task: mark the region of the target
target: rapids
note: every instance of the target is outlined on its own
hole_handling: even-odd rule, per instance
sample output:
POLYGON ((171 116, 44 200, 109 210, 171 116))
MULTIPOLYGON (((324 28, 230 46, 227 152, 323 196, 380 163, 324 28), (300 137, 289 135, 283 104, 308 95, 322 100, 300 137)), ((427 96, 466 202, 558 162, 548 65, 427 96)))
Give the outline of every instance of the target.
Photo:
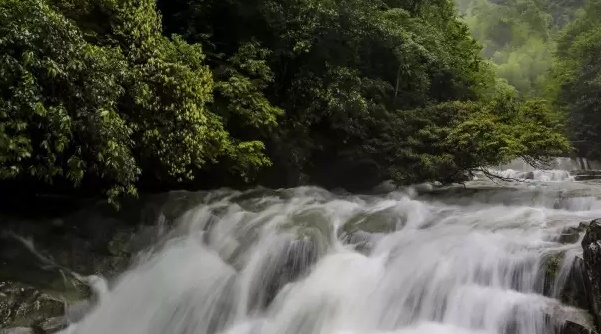
POLYGON ((463 186, 436 188, 427 185, 371 195, 335 193, 312 187, 277 190, 256 189, 244 192, 225 190, 202 193, 173 192, 173 196, 196 200, 196 205, 184 214, 158 244, 140 255, 130 269, 108 286, 95 307, 83 320, 70 326, 64 333, 103 334, 368 334, 381 333, 416 334, 548 334, 563 323, 565 314, 579 311, 561 305, 557 298, 575 259, 581 252, 579 244, 564 244, 557 241, 563 229, 601 216, 601 187, 571 181, 567 178, 553 182, 496 182, 480 179, 463 186), (545 289, 545 262, 555 254, 565 254, 552 289, 545 289))

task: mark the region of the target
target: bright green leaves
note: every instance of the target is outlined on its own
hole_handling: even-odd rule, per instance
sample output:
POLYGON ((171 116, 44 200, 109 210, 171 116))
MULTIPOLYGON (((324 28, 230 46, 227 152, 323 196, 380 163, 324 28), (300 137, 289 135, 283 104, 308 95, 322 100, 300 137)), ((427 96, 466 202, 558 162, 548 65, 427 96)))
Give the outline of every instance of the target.
POLYGON ((543 101, 533 101, 522 103, 512 98, 500 97, 487 103, 463 102, 450 102, 404 112, 399 116, 398 120, 391 120, 390 125, 381 127, 380 131, 400 140, 395 145, 380 141, 373 137, 368 143, 370 149, 378 159, 384 159, 390 166, 390 173, 397 183, 412 183, 416 179, 430 181, 460 181, 464 171, 505 163, 520 156, 533 164, 551 157, 565 153, 570 149, 569 141, 561 134, 559 124, 553 117, 548 105, 543 101))
MULTIPOLYGON (((340 161, 369 161, 366 165, 375 166, 383 177, 393 176, 397 181, 411 183, 427 179, 451 179, 463 170, 504 161, 510 157, 542 151, 543 143, 531 147, 511 131, 520 124, 506 115, 509 111, 516 119, 520 117, 517 106, 488 106, 488 101, 496 96, 514 94, 515 90, 507 82, 495 79, 495 68, 481 58, 481 46, 470 36, 468 26, 458 19, 453 1, 307 0, 254 0, 250 1, 181 0, 174 2, 158 1, 167 16, 167 30, 185 33, 188 40, 201 41, 213 53, 206 59, 212 68, 215 80, 215 100, 210 109, 223 118, 226 129, 242 143, 251 141, 256 134, 267 143, 275 168, 291 178, 323 176, 340 161), (270 132, 261 131, 261 126, 271 126, 279 115, 279 126, 270 132), (222 29, 218 18, 226 18, 231 25, 222 29), (452 133, 456 141, 453 149, 447 139, 452 133), (273 106, 282 106, 283 115, 273 106)), ((526 6, 524 15, 537 22, 537 12, 526 6)), ((561 136, 549 139, 562 148, 561 136)), ((556 130, 542 129, 543 135, 556 130)))
POLYGON ((560 124, 552 116, 551 110, 546 102, 538 100, 534 100, 521 103, 510 98, 500 98, 493 100, 490 104, 478 107, 477 111, 470 113, 468 117, 457 125, 447 138, 448 146, 463 152, 469 152, 470 159, 463 158, 463 163, 469 161, 470 165, 460 167, 465 168, 475 168, 479 166, 489 166, 507 162, 520 156, 528 161, 543 161, 550 157, 567 153, 570 148, 569 141, 562 135, 560 124))
POLYGON ((228 59, 226 63, 216 68, 213 73, 217 81, 215 87, 216 111, 228 121, 237 123, 231 126, 244 127, 251 127, 256 129, 275 127, 277 118, 283 114, 283 110, 272 105, 263 92, 273 81, 273 74, 267 63, 266 58, 270 55, 270 51, 262 47, 256 42, 250 42, 244 44, 228 59))
POLYGON ((263 152, 265 146, 253 137, 233 138, 224 127, 224 114, 234 114, 254 129, 273 127, 281 110, 271 105, 261 92, 273 78, 265 62, 266 50, 253 43, 246 44, 230 60, 216 88, 200 45, 189 44, 176 36, 170 39, 162 35, 160 18, 153 0, 79 0, 52 2, 56 7, 51 7, 42 0, 10 0, 0 5, 0 47, 4 52, 0 59, 0 178, 38 179, 46 183, 68 181, 75 186, 97 184, 111 201, 124 194, 135 194, 138 177, 142 172, 147 180, 172 181, 190 180, 202 169, 220 159, 228 160, 234 172, 244 176, 251 170, 270 164, 263 152), (218 90, 224 110, 210 110, 214 89, 218 90))
POLYGON ((209 133, 208 116, 205 104, 210 101, 212 84, 210 73, 206 67, 200 67, 194 70, 183 63, 177 62, 178 50, 168 49, 160 57, 150 58, 143 64, 133 67, 127 82, 127 96, 135 103, 127 108, 121 109, 132 122, 135 130, 134 135, 137 149, 143 158, 151 161, 170 176, 178 178, 185 177, 190 178, 193 168, 201 166, 209 159, 218 152, 223 144, 218 141, 214 143, 214 136, 209 133))
POLYGON ((2 129, 0 137, 8 145, 0 145, 1 178, 36 178, 50 184, 57 178, 65 178, 77 186, 87 174, 107 181, 109 189, 121 194, 137 177, 138 171, 130 150, 129 129, 115 111, 117 99, 123 90, 118 83, 125 65, 116 50, 99 48, 86 43, 76 27, 41 0, 5 1, 0 8, 0 48, 6 52, 0 59, 0 90, 3 97, 0 103, 2 129))
MULTIPOLYGON (((273 185, 296 185, 301 178, 310 182, 327 181, 332 166, 346 165, 353 174, 367 168, 379 178, 393 177, 397 182, 412 183, 427 180, 455 180, 462 171, 520 156, 538 159, 562 151, 567 145, 545 106, 537 101, 523 105, 512 99, 488 101, 493 97, 511 93, 511 86, 496 81, 491 66, 480 58, 480 47, 470 36, 467 26, 457 19, 452 1, 312 0, 194 0, 158 1, 166 16, 166 30, 184 35, 166 37, 154 0, 6 0, 0 7, 0 85, 0 179, 34 180, 82 188, 105 194, 112 201, 125 194, 136 194, 136 186, 222 185, 217 180, 251 182, 261 169, 270 166, 284 175, 273 185)), ((575 78, 577 71, 571 69, 569 76, 575 78)))

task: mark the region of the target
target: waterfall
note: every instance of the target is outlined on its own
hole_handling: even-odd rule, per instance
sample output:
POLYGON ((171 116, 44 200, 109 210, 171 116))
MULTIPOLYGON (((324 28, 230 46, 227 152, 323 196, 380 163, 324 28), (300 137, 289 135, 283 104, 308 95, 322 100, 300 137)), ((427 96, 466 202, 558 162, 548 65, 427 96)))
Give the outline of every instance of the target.
POLYGON ((130 269, 113 282, 94 308, 83 320, 70 326, 64 333, 99 334, 371 334, 379 333, 428 334, 536 334, 551 333, 553 321, 561 323, 572 308, 562 305, 556 298, 580 249, 578 244, 562 244, 556 239, 562 230, 581 221, 601 216, 601 205, 594 195, 574 201, 561 199, 564 189, 556 191, 529 187, 437 195, 421 194, 410 188, 374 195, 335 194, 312 186, 278 190, 256 189, 244 192, 224 190, 195 196, 199 202, 181 217, 164 239, 140 256, 130 269), (545 260, 558 253, 566 254, 554 283, 545 292, 545 260))

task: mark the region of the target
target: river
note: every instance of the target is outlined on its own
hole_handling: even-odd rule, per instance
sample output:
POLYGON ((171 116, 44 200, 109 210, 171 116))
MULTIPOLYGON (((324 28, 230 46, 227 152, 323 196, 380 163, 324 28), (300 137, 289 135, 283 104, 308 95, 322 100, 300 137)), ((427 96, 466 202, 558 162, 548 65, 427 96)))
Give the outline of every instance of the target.
POLYGON ((438 188, 424 185, 369 195, 335 193, 312 187, 277 190, 257 189, 245 192, 223 190, 194 195, 199 203, 181 217, 173 229, 152 249, 140 254, 132 267, 100 293, 98 305, 81 321, 70 326, 64 333, 101 334, 369 334, 381 333, 416 334, 528 334, 549 333, 568 317, 580 314, 579 310, 563 305, 557 300, 573 262, 582 252, 579 243, 558 242, 563 230, 601 216, 601 185, 573 181, 569 176, 564 178, 543 176, 522 182, 493 182, 482 176, 464 186, 438 188), (549 259, 562 253, 553 282, 545 282, 549 259))

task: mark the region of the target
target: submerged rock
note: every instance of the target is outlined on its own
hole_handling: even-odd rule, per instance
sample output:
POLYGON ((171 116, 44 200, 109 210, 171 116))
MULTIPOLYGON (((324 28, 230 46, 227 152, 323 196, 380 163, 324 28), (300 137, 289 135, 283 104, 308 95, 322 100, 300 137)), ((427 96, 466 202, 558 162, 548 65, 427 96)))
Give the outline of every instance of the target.
POLYGON ((582 242, 584 265, 584 280, 586 287, 587 295, 590 307, 590 310, 593 315, 597 328, 601 328, 601 220, 597 219, 592 221, 588 227, 582 242))
POLYGON ((346 222, 340 232, 350 234, 352 234, 357 231, 361 231, 369 233, 389 233, 395 231, 402 225, 403 221, 395 207, 390 207, 374 212, 362 212, 356 215, 346 222))

